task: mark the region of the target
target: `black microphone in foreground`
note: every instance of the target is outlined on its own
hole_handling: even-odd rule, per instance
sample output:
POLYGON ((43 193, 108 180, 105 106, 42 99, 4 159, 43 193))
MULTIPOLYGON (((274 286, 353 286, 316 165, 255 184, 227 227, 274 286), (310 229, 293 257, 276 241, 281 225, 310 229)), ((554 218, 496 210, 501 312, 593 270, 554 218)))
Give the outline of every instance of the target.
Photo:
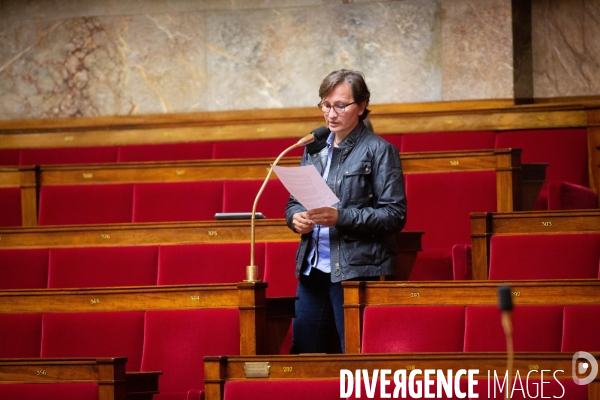
POLYGON ((498 287, 499 304, 502 315, 502 325, 506 337, 507 347, 507 385, 505 395, 505 399, 510 399, 511 380, 514 354, 513 345, 513 339, 512 335, 513 331, 512 326, 512 321, 511 317, 513 308, 511 288, 506 285, 498 287))
POLYGON ((286 149, 278 156, 271 166, 266 178, 258 192, 253 205, 251 216, 251 257, 250 264, 246 269, 246 282, 253 282, 257 281, 258 269, 254 264, 255 232, 255 221, 257 204, 264 189, 271 175, 273 168, 286 153, 297 147, 304 146, 315 141, 323 140, 325 138, 330 134, 329 128, 322 126, 315 129, 309 134, 300 139, 299 141, 286 149))

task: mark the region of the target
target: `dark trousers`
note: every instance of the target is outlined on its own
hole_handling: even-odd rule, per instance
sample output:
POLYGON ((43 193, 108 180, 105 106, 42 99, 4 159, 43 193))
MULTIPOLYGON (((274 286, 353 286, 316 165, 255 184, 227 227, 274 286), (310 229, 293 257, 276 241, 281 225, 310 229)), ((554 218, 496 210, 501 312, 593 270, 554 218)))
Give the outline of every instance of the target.
POLYGON ((301 274, 297 287, 296 316, 293 322, 292 333, 292 346, 290 352, 294 354, 305 353, 328 353, 339 352, 341 347, 343 353, 344 344, 343 290, 340 282, 332 283, 329 274, 313 268, 308 276, 301 274), (338 342, 335 332, 337 328, 338 342))

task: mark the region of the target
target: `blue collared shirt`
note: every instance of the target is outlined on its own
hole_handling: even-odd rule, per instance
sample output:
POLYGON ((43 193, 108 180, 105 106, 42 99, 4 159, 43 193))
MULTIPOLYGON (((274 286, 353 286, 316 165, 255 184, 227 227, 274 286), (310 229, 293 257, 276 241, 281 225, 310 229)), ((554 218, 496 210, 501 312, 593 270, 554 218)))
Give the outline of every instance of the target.
MULTIPOLYGON (((308 267, 303 273, 308 276, 312 268, 316 268, 326 273, 331 273, 330 256, 329 226, 314 225, 315 226, 312 232, 312 239, 308 250, 308 267)), ((327 144, 327 155, 325 167, 323 173, 323 179, 327 182, 333 151, 333 142, 335 137, 335 133, 331 132, 326 142, 327 144)))

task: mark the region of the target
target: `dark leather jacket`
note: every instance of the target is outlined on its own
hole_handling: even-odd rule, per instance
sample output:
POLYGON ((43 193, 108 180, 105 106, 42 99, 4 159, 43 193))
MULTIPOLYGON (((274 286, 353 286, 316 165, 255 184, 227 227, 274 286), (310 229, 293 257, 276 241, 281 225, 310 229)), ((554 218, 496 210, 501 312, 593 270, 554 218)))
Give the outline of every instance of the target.
MULTIPOLYGON (((335 206, 338 210, 338 222, 336 226, 329 229, 330 241, 331 281, 336 282, 358 277, 389 275, 395 274, 396 256, 396 235, 405 225, 407 207, 404 186, 404 180, 398 150, 392 145, 367 129, 360 121, 357 126, 338 147, 334 148, 327 183, 340 200, 335 206)), ((326 139, 309 144, 305 149, 301 165, 314 165, 322 175, 325 161, 321 152, 326 146, 326 139)), ((296 257, 296 276, 300 275, 311 239, 312 233, 302 235, 296 257)), ((293 215, 306 210, 292 195, 286 207, 286 215, 287 225, 293 230, 293 215)))

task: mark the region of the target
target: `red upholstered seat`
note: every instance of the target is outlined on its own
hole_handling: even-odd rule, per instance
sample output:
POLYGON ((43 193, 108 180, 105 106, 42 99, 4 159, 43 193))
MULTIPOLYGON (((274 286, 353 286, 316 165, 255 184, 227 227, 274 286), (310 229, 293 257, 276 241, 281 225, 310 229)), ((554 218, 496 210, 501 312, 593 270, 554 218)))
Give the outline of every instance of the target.
POLYGON ((166 398, 173 399, 177 398, 184 400, 188 391, 193 390, 204 389, 204 382, 203 357, 209 355, 239 355, 240 345, 239 313, 237 309, 197 309, 191 310, 147 311, 145 324, 144 347, 142 362, 142 371, 163 371, 160 381, 160 391, 166 398))
POLYGON ((523 148, 521 159, 522 163, 549 163, 546 172, 547 181, 564 181, 583 186, 588 186, 588 171, 587 162, 588 158, 587 141, 587 132, 585 128, 570 128, 566 129, 544 129, 498 132, 496 136, 495 148, 523 148))
MULTIPOLYGON (((262 180, 244 180, 230 181, 228 180, 223 182, 223 212, 251 212, 257 194, 263 182, 262 180)), ((256 211, 262 213, 268 218, 285 218, 285 208, 290 196, 288 191, 279 180, 270 180, 264 190, 258 202, 256 211)))
POLYGON ((0 314, 0 358, 36 358, 40 356, 40 347, 42 331, 42 314, 0 314))
POLYGON ((407 200, 410 205, 410 215, 404 230, 423 230, 425 233, 422 240, 423 251, 418 256, 409 279, 430 280, 441 280, 450 279, 454 276, 451 259, 453 246, 457 244, 470 244, 470 236, 471 224, 469 215, 473 212, 493 212, 497 210, 496 186, 496 176, 495 171, 483 171, 479 172, 460 172, 417 174, 405 174, 407 200))
POLYGON ((154 183, 135 184, 133 202, 133 222, 165 222, 188 221, 213 220, 215 213, 220 212, 222 208, 223 190, 222 181, 198 181, 196 182, 154 183))
POLYGON ((465 307, 461 306, 367 306, 364 311, 363 324, 362 353, 422 352, 459 352, 463 351, 465 317, 465 307))
POLYGON ((572 306, 564 306, 562 345, 561 350, 565 352, 575 352, 579 351, 596 352, 600 351, 600 305, 576 305, 572 306))
POLYGON ((325 400, 340 399, 340 380, 297 380, 283 381, 271 380, 267 381, 261 380, 231 381, 226 382, 224 388, 224 400, 237 400, 242 399, 253 400, 276 399, 294 400, 321 399, 325 400))
POLYGON ((113 146, 98 146, 94 147, 51 148, 39 148, 21 149, 19 165, 40 165, 63 164, 79 164, 102 163, 112 163, 117 162, 117 147, 113 146))
MULTIPOLYGON (((277 158, 285 149, 298 142, 299 138, 290 138, 288 139, 270 139, 248 140, 224 141, 214 142, 213 147, 213 159, 250 158, 277 158)), ((297 147, 286 154, 286 157, 297 156, 302 156, 304 147, 297 147)))
POLYGON ((18 187, 7 187, 3 188, 0 188, 0 227, 22 226, 21 189, 18 187))
POLYGON ((400 134, 384 134, 379 136, 381 136, 381 137, 393 145, 400 151, 400 150, 402 146, 402 142, 404 135, 400 134))
POLYGON ((0 252, 0 289, 23 289, 46 288, 48 284, 48 249, 2 249, 0 252))
POLYGON ((72 288, 126 286, 139 286, 156 285, 158 264, 158 248, 154 246, 125 246, 121 247, 56 248, 50 249, 50 255, 48 277, 48 288, 72 288))
MULTIPOLYGON (((563 306, 519 306, 514 308, 512 315, 514 351, 527 352, 559 352, 561 344, 563 306)), ((501 324, 501 312, 497 306, 466 306, 465 322, 465 339, 464 350, 470 352, 506 352, 506 341, 504 331, 501 324)))
POLYGON ((554 235, 536 235, 492 236, 490 243, 490 257, 489 280, 548 279, 564 279, 597 278, 600 255, 600 234, 558 234, 554 235))
POLYGON ((87 313, 44 313, 42 321, 41 357, 127 357, 126 371, 139 371, 142 357, 142 347, 144 339, 144 312, 91 312, 87 313))
MULTIPOLYGON (((242 282, 246 277, 246 266, 250 265, 250 243, 229 243, 227 244, 203 244, 183 245, 161 246, 159 251, 158 272, 158 285, 189 284, 228 283, 242 282)), ((255 265, 260 267, 258 278, 262 278, 262 267, 264 263, 264 243, 255 243, 255 265)))
POLYGON ((406 134, 402 135, 401 153, 414 152, 445 151, 468 150, 493 149, 495 141, 495 132, 491 131, 467 131, 465 132, 440 132, 428 133, 406 134))
POLYGON ((13 400, 47 400, 51 399, 76 400, 98 400, 98 383, 13 383, 11 384, 4 384, 0 385, 0 399, 13 400))
POLYGON ((20 151, 19 149, 0 149, 0 165, 3 166, 15 166, 19 165, 20 151))
POLYGON ((132 223, 133 184, 100 184, 95 185, 53 186, 41 186, 38 225, 100 224, 113 223, 132 223))
POLYGON ((297 287, 298 280, 295 276, 296 261, 296 253, 298 246, 298 242, 268 242, 265 246, 265 262, 264 281, 268 283, 267 293, 269 297, 295 296, 297 287))
POLYGON ((587 209, 596 208, 597 200, 597 196, 595 192, 587 187, 561 181, 551 181, 544 184, 536 201, 534 210, 558 210, 581 209, 587 209))
POLYGON ((118 149, 118 162, 132 162, 163 161, 192 160, 212 159, 213 146, 212 142, 191 142, 189 143, 178 143, 158 144, 138 145, 120 146, 118 149))

